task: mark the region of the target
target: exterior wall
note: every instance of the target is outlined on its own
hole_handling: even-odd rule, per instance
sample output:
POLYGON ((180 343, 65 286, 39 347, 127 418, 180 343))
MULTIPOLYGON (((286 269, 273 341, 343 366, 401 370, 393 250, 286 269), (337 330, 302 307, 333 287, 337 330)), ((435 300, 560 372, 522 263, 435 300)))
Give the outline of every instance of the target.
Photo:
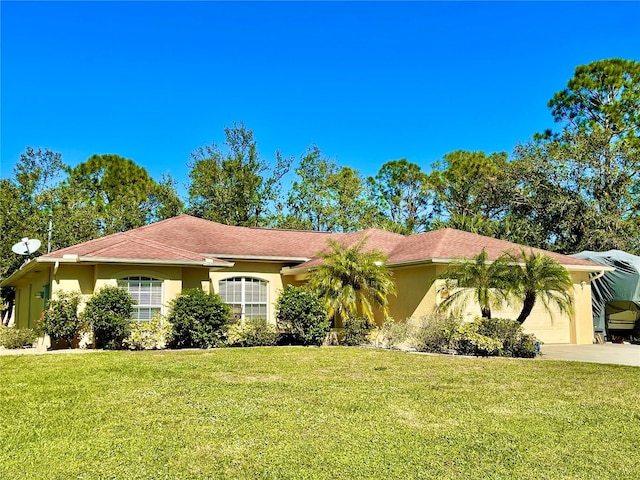
MULTIPOLYGON (((538 339, 545 343, 557 343, 592 344, 594 334, 591 301, 591 289, 587 272, 572 272, 573 289, 571 293, 573 300, 573 313, 564 314, 551 304, 551 315, 547 310, 539 300, 523 325, 525 332, 535 334, 538 339)), ((389 298, 390 316, 399 321, 411 318, 417 319, 432 312, 435 306, 443 300, 442 295, 443 280, 433 280, 444 271, 445 266, 437 265, 420 266, 397 268, 393 270, 398 296, 389 298)), ((460 313, 465 321, 471 321, 480 315, 480 308, 477 302, 470 300, 460 313)), ((516 319, 520 311, 519 304, 499 310, 492 310, 492 317, 516 319)))
POLYGON ((575 330, 570 343, 585 344, 592 344, 594 340, 594 332, 595 324, 592 312, 592 295, 590 282, 588 273, 584 272, 573 272, 571 276, 574 284, 573 293, 574 307, 574 311, 572 315, 572 321, 575 326, 575 330))
POLYGON ((55 296, 58 291, 76 291, 81 293, 85 302, 94 292, 105 286, 117 286, 118 279, 134 276, 144 276, 163 280, 163 304, 162 313, 166 315, 169 302, 183 290, 183 276, 185 284, 184 288, 202 288, 209 292, 208 269, 156 266, 146 265, 142 266, 124 265, 75 265, 61 264, 57 272, 54 276, 52 292, 55 296))
POLYGON ((183 290, 189 289, 200 288, 209 294, 212 290, 211 283, 209 276, 209 270, 205 268, 186 268, 182 268, 182 286, 183 290))
POLYGON ((16 310, 15 319, 15 326, 18 328, 32 328, 37 326, 43 310, 45 302, 44 294, 50 287, 50 267, 44 266, 28 275, 16 288, 16 295, 15 306, 16 310))
POLYGON ((275 304, 281 291, 287 284, 302 284, 291 277, 284 277, 279 273, 283 265, 279 263, 237 262, 234 268, 211 271, 207 268, 142 265, 143 266, 112 264, 107 265, 61 264, 53 275, 53 266, 46 266, 35 276, 31 275, 16 287, 16 326, 24 328, 34 326, 39 318, 44 307, 44 299, 35 298, 36 292, 42 291, 44 285, 48 285, 51 277, 51 298, 55 298, 59 292, 80 292, 82 300, 81 308, 93 293, 105 286, 117 286, 118 279, 133 276, 143 276, 163 280, 163 304, 162 313, 166 314, 171 300, 181 293, 184 289, 201 288, 205 291, 218 293, 218 282, 223 279, 235 277, 248 277, 261 279, 268 282, 268 321, 275 323, 275 304))
MULTIPOLYGON (((389 297, 389 315, 397 321, 403 321, 411 318, 415 319, 428 314, 432 311, 436 303, 436 293, 438 288, 434 281, 435 277, 444 269, 436 265, 420 265, 422 266, 401 267, 392 269, 393 279, 396 285, 397 297, 389 297)), ((379 322, 378 318, 375 319, 379 322)))
MULTIPOLYGON (((163 280, 162 305, 161 314, 167 314, 169 302, 174 298, 181 293, 183 283, 182 279, 183 267, 158 266, 146 265, 142 266, 124 265, 96 265, 95 289, 96 291, 105 286, 117 286, 118 279, 134 276, 143 276, 163 280)), ((208 270, 203 268, 204 273, 208 270)))
POLYGON ((247 262, 237 261, 234 267, 217 271, 212 271, 209 275, 214 292, 219 294, 219 281, 235 277, 248 277, 263 280, 268 282, 267 307, 267 321, 276 324, 276 313, 275 304, 284 286, 294 282, 293 277, 284 277, 280 274, 283 264, 277 263, 247 262))
MULTIPOLYGON (((163 280, 163 313, 167 313, 168 303, 185 289, 196 288, 219 293, 219 280, 241 276, 268 281, 268 321, 274 323, 276 317, 275 304, 283 288, 289 284, 297 285, 305 283, 302 278, 280 275, 282 263, 246 262, 238 261, 231 269, 211 270, 207 268, 156 266, 60 264, 54 275, 52 266, 44 265, 24 278, 16 287, 16 327, 23 328, 36 326, 44 305, 44 299, 35 297, 37 292, 42 292, 45 286, 51 285, 51 297, 55 298, 59 291, 76 291, 81 293, 84 300, 100 288, 107 285, 116 286, 118 279, 133 276, 145 276, 163 280)), ((587 272, 572 272, 574 309, 572 314, 568 315, 555 311, 550 315, 539 301, 524 325, 525 331, 533 333, 544 343, 568 343, 589 344, 593 342, 594 329, 591 304, 591 288, 587 272)), ((436 276, 443 272, 446 266, 430 264, 426 265, 399 267, 392 269, 398 295, 389 299, 389 312, 391 317, 398 321, 419 318, 432 312, 435 305, 442 301, 444 280, 435 280, 436 276)), ((461 315, 470 322, 480 314, 480 307, 474 302, 469 302, 461 315)), ((492 312, 494 317, 516 318, 520 308, 516 306, 492 312)), ((380 326, 384 320, 382 312, 376 312, 376 321, 380 326)))
POLYGON ((95 280, 95 267, 91 265, 60 264, 58 270, 53 274, 52 289, 52 298, 55 298, 58 292, 62 291, 69 292, 79 292, 85 299, 93 293, 95 280))

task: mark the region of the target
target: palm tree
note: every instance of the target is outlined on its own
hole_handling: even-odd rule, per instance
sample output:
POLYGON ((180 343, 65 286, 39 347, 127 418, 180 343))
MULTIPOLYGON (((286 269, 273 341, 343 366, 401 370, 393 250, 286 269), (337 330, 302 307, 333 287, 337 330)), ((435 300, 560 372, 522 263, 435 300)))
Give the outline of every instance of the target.
POLYGON ((484 248, 481 253, 470 259, 463 259, 457 263, 450 265, 438 278, 448 279, 446 288, 459 287, 438 306, 443 310, 449 309, 455 305, 464 305, 473 297, 480 306, 482 318, 491 318, 491 308, 500 308, 503 304, 508 303, 515 287, 510 282, 513 268, 510 264, 510 257, 504 254, 494 261, 489 261, 487 252, 484 248))
POLYGON ((380 250, 363 251, 367 239, 366 237, 351 248, 332 240, 327 241, 330 249, 319 254, 323 261, 321 265, 310 273, 310 285, 326 303, 329 316, 337 319, 344 320, 361 315, 373 323, 373 306, 381 307, 384 315, 388 317, 388 295, 396 295, 396 289, 390 273, 385 264, 386 258, 380 250))
POLYGON ((522 262, 523 266, 515 271, 514 282, 518 295, 522 300, 523 306, 517 320, 521 324, 528 318, 537 300, 541 300, 546 310, 551 314, 551 305, 555 304, 561 313, 570 313, 572 309, 572 302, 569 292, 573 285, 569 272, 557 261, 542 253, 531 252, 527 254, 522 248, 520 257, 511 256, 514 261, 522 262))

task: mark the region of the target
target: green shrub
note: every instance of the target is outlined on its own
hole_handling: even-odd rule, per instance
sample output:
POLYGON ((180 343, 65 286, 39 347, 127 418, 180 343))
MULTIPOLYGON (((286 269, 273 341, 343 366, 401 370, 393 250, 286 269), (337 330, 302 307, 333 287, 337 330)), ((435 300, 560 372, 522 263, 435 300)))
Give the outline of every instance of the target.
POLYGON ((464 355, 487 356, 493 356, 498 355, 502 346, 502 342, 498 339, 483 335, 478 332, 479 322, 472 322, 470 323, 464 323, 458 327, 457 331, 453 338, 454 347, 457 353, 464 355))
POLYGON ((381 340, 383 345, 388 348, 392 348, 406 341, 409 336, 409 330, 407 322, 397 322, 391 318, 384 323, 377 337, 377 338, 381 340))
POLYGON ((154 316, 150 321, 132 321, 130 325, 130 332, 128 337, 124 340, 123 345, 128 348, 135 350, 141 350, 164 349, 169 345, 173 336, 173 328, 171 323, 161 316, 154 316))
POLYGON ((537 339, 534 334, 522 334, 519 342, 513 349, 511 356, 521 358, 533 358, 540 353, 540 343, 537 339))
POLYGON ((284 333, 289 335, 294 343, 305 345, 320 345, 330 330, 330 326, 324 304, 314 292, 303 286, 288 286, 280 295, 276 305, 278 326, 284 333))
POLYGON ((223 346, 227 327, 232 317, 232 313, 230 307, 222 301, 218 295, 213 293, 209 294, 200 289, 189 289, 170 302, 170 312, 167 318, 173 326, 174 334, 171 345, 177 348, 209 348, 223 346))
POLYGON ((520 357, 531 358, 535 357, 537 350, 537 341, 534 335, 525 334, 521 324, 515 320, 498 318, 486 319, 488 318, 479 318, 474 321, 478 326, 478 333, 502 341, 502 346, 497 355, 508 357, 520 357))
POLYGON ((366 317, 348 317, 344 323, 344 335, 342 341, 345 345, 349 345, 353 346, 357 345, 361 345, 369 343, 369 338, 368 336, 374 327, 366 317))
POLYGON ((43 333, 48 334, 53 341, 65 340, 70 348, 73 348, 73 342, 83 325, 83 323, 78 313, 78 308, 80 301, 80 297, 78 293, 72 293, 62 292, 57 295, 57 299, 49 300, 46 309, 45 309, 39 326, 43 333))
POLYGON ((26 328, 22 329, 0 325, 0 346, 10 349, 14 349, 32 346, 38 335, 33 329, 26 328))
POLYGON ((444 353, 453 348, 453 340, 456 333, 462 322, 454 316, 442 313, 435 313, 422 317, 413 323, 409 336, 411 343, 417 351, 423 352, 444 353))
POLYGON ((278 342, 279 333, 274 325, 269 323, 263 318, 255 318, 233 324, 229 328, 227 332, 227 345, 238 347, 267 346, 274 345, 278 342))
POLYGON ((80 317, 91 326, 94 335, 95 347, 109 349, 122 349, 124 340, 129 336, 133 306, 135 302, 126 290, 118 287, 107 286, 95 293, 88 301, 85 309, 80 317))
POLYGON ((478 327, 477 330, 479 334, 498 339, 503 343, 498 353, 501 356, 512 356, 513 350, 518 343, 522 334, 522 329, 520 324, 514 320, 498 318, 478 318, 474 320, 478 327))

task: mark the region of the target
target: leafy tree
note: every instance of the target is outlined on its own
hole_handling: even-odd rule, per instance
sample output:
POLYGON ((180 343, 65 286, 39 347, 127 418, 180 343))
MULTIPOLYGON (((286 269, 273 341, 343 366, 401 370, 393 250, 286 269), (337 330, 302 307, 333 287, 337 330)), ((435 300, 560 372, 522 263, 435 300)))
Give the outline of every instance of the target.
POLYGON ((155 222, 179 215, 184 210, 184 205, 177 193, 177 182, 170 174, 162 175, 160 180, 151 191, 149 201, 151 206, 150 221, 155 222))
MULTIPOLYGON (((61 155, 48 149, 37 149, 26 147, 14 169, 14 179, 0 179, 0 281, 4 280, 19 268, 26 259, 13 253, 12 246, 23 237, 36 238, 42 240, 45 247, 31 256, 39 256, 46 250, 46 243, 48 222, 55 196, 53 192, 64 167, 61 155)), ((14 294, 13 289, 2 289, 2 296, 7 305, 6 314, 2 322, 7 323, 13 306, 14 294)))
POLYGON ((508 166, 507 153, 495 153, 487 155, 483 152, 456 151, 446 154, 442 160, 433 165, 434 170, 430 176, 430 182, 435 193, 435 203, 436 211, 440 217, 446 219, 453 216, 466 217, 479 216, 489 220, 495 220, 507 213, 509 204, 508 200, 511 190, 506 173, 508 166))
POLYGON ((108 234, 132 229, 146 224, 151 211, 150 198, 158 187, 144 168, 138 165, 134 161, 113 154, 94 155, 76 167, 68 169, 68 186, 76 195, 76 203, 88 209, 96 216, 94 220, 102 234, 108 234))
POLYGON ((330 178, 332 188, 330 191, 333 195, 335 210, 335 231, 347 232, 360 230, 370 227, 374 221, 375 210, 366 197, 366 187, 359 172, 349 167, 342 167, 330 178))
POLYGON ((268 208, 270 204, 276 202, 279 196, 279 181, 290 169, 291 159, 282 157, 280 153, 276 151, 276 164, 268 178, 262 177, 268 169, 268 163, 260 157, 252 131, 248 129, 241 123, 224 129, 226 150, 222 150, 215 144, 201 147, 192 152, 190 165, 189 213, 199 217, 231 225, 250 226, 264 225, 269 221, 268 208))
POLYGON ((396 289, 390 273, 385 264, 386 258, 379 250, 365 251, 366 237, 351 247, 332 240, 328 241, 329 250, 319 253, 322 263, 310 273, 309 284, 325 302, 329 316, 342 321, 359 316, 366 317, 370 322, 374 321, 373 306, 381 308, 385 316, 388 317, 388 295, 396 295, 396 289))
POLYGON ((595 131, 607 132, 612 139, 632 142, 636 147, 640 146, 640 66, 640 62, 615 58, 595 62, 577 67, 573 78, 569 80, 566 88, 555 94, 548 104, 556 122, 568 124, 571 129, 588 132, 595 131))
POLYGON ((288 195, 285 214, 276 222, 278 227, 323 231, 353 231, 368 226, 372 221, 372 209, 365 197, 365 187, 359 172, 348 167, 340 167, 324 156, 318 146, 311 146, 301 160, 295 171, 298 178, 294 181, 288 195))
POLYGON ((515 268, 513 277, 517 295, 522 298, 523 306, 517 320, 521 325, 528 318, 537 300, 541 300, 547 312, 552 313, 551 305, 555 304, 561 313, 568 313, 572 311, 572 301, 569 292, 573 285, 568 271, 556 260, 544 254, 531 251, 528 253, 522 248, 519 256, 510 256, 514 262, 523 262, 523 268, 515 268))
POLYGON ((450 290, 455 289, 438 307, 443 310, 447 310, 456 305, 464 306, 472 298, 479 304, 482 318, 491 318, 491 309, 501 307, 510 300, 515 285, 511 282, 513 269, 509 262, 509 257, 505 254, 493 261, 489 261, 487 252, 484 248, 481 253, 470 259, 463 259, 449 266, 439 277, 447 280, 446 288, 450 290))
POLYGON ((512 210, 521 218, 529 219, 531 224, 541 226, 544 242, 536 246, 564 253, 574 253, 585 249, 596 250, 620 249, 634 251, 638 250, 638 209, 640 205, 639 174, 640 151, 633 151, 626 142, 619 142, 614 145, 608 144, 608 135, 602 132, 576 132, 566 131, 558 137, 531 142, 516 149, 513 170, 519 178, 519 188, 514 190, 512 210))
POLYGON ((548 104, 554 117, 563 129, 555 134, 549 131, 516 150, 517 164, 519 169, 518 182, 521 187, 520 204, 515 206, 514 211, 544 228, 548 248, 565 253, 588 249, 597 250, 615 248, 637 251, 639 227, 640 155, 640 63, 618 59, 610 59, 579 66, 565 89, 555 94, 548 104))
POLYGON ((378 208, 382 217, 381 226, 388 230, 404 234, 419 233, 428 229, 433 212, 433 195, 428 175, 422 172, 419 166, 404 159, 387 162, 383 165, 375 177, 369 177, 368 182, 372 195, 372 201, 378 208))

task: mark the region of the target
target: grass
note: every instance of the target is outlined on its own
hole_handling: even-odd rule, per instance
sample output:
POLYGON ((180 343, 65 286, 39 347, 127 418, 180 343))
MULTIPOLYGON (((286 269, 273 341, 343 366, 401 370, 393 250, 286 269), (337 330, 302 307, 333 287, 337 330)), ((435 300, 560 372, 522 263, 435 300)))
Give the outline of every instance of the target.
POLYGON ((640 370, 634 367, 508 359, 481 359, 414 355, 371 349, 343 348, 273 348, 207 350, 203 351, 117 352, 10 357, 0 357, 0 478, 81 479, 240 478, 304 479, 343 478, 511 478, 639 479, 638 442, 640 435, 640 370))

